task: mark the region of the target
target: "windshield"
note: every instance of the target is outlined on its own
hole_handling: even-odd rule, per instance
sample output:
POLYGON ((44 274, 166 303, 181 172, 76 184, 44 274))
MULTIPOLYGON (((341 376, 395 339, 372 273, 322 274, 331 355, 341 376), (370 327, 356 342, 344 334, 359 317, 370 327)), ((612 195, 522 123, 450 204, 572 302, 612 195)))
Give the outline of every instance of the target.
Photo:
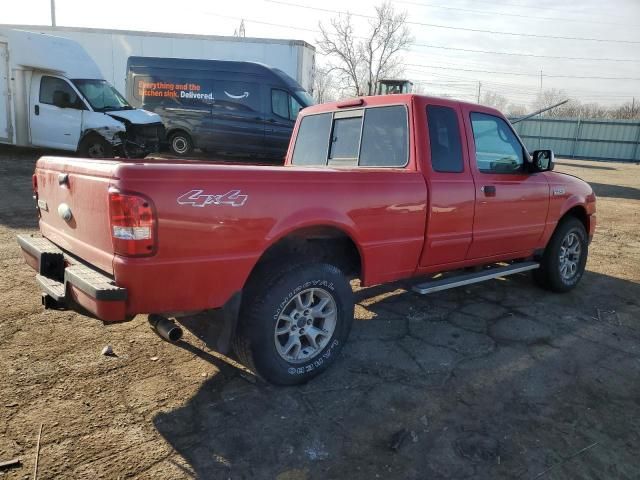
POLYGON ((101 112, 123 110, 128 110, 133 108, 117 90, 105 80, 94 80, 78 79, 72 81, 78 88, 94 110, 101 112))
POLYGON ((315 104, 315 102, 313 98, 309 93, 304 90, 297 90, 294 92, 298 98, 302 101, 302 107, 305 107, 310 106, 315 104))

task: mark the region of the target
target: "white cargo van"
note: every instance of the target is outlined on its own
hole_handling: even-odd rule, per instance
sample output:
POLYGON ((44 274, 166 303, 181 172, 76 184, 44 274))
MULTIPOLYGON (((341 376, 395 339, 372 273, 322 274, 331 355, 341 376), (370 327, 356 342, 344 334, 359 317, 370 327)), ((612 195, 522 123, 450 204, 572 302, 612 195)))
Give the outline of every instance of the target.
POLYGON ((76 152, 85 157, 107 157, 114 156, 141 157, 158 150, 160 142, 164 136, 164 128, 158 114, 132 107, 118 91, 104 79, 97 65, 79 44, 71 40, 43 34, 11 29, 0 29, 0 143, 23 146, 52 148, 76 152))

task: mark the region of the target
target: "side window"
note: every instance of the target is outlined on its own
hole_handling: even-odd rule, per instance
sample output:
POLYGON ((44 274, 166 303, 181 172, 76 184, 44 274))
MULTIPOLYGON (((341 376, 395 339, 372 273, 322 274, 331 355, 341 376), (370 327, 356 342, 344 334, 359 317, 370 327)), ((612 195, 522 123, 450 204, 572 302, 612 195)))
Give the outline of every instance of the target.
POLYGON ((522 171, 524 160, 524 149, 510 127, 503 119, 488 114, 472 112, 471 119, 475 145, 477 165, 480 171, 486 173, 513 173, 522 171))
POLYGON ((390 106, 365 109, 365 113, 359 164, 361 166, 396 167, 401 167, 407 164, 408 158, 408 139, 407 112, 404 106, 390 106))
POLYGON ((430 105, 427 108, 427 117, 429 136, 432 168, 437 172, 447 172, 458 173, 463 172, 463 160, 458 117, 456 111, 449 107, 430 105))
POLYGON ((70 104, 74 106, 72 108, 80 109, 84 108, 82 101, 78 97, 78 96, 71 86, 63 79, 49 76, 43 76, 41 79, 39 95, 39 103, 54 105, 54 94, 57 90, 69 94, 70 104))
POLYGON ((305 116, 301 121, 298 131, 292 159, 292 163, 296 165, 303 165, 324 166, 327 162, 327 154, 331 125, 332 116, 330 112, 322 114, 305 116))
POLYGON ((271 94, 272 112, 276 115, 283 118, 289 118, 289 95, 285 91, 277 89, 272 89, 271 94))
POLYGON ((362 123, 362 116, 357 117, 341 118, 336 118, 333 125, 332 136, 330 144, 329 160, 348 159, 353 159, 357 160, 362 123))

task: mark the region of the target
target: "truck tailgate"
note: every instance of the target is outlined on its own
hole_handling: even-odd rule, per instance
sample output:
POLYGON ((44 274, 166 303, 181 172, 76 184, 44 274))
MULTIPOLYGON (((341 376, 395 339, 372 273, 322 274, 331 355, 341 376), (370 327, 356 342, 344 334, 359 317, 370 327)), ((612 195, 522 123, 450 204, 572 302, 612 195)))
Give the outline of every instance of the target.
POLYGON ((113 250, 109 222, 108 190, 113 173, 119 162, 115 160, 95 160, 49 157, 43 157, 37 161, 36 172, 38 207, 40 211, 40 229, 43 235, 63 249, 109 274, 113 274, 113 250))

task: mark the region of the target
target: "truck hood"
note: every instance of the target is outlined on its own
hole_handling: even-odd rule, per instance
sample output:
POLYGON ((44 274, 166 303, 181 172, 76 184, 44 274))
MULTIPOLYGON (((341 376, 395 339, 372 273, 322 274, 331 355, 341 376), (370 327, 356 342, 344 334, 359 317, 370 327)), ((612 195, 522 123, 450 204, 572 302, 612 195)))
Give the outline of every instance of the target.
POLYGON ((106 112, 109 116, 117 120, 121 120, 127 121, 133 124, 140 125, 156 123, 161 122, 160 116, 158 114, 142 109, 134 109, 132 110, 121 110, 110 112, 106 112))

